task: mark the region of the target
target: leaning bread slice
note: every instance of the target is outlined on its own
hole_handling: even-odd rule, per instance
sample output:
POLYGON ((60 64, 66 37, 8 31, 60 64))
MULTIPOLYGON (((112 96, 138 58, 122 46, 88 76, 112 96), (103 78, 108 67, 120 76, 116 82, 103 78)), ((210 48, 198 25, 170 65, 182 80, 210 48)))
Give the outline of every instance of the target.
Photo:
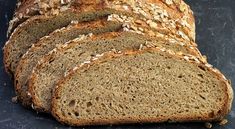
MULTIPOLYGON (((119 8, 130 8, 130 6, 133 11, 143 14, 141 15, 149 15, 149 14, 148 10, 155 13, 153 14, 150 13, 150 15, 155 15, 160 12, 164 10, 168 14, 171 19, 173 19, 177 20, 177 27, 179 27, 178 24, 184 28, 183 30, 195 40, 195 23, 192 10, 190 8, 183 0, 172 1, 158 0, 141 0, 135 1, 121 0, 123 1, 117 0, 113 1, 111 0, 105 1, 107 0, 101 0, 99 1, 100 5, 105 5, 106 3, 108 7, 115 6, 119 6, 119 8), (157 11, 155 12, 155 10, 159 10, 157 11)), ((78 9, 80 6, 82 4, 90 6, 92 4, 98 1, 92 0, 87 1, 83 0, 78 1, 76 0, 68 0, 70 1, 64 0, 61 1, 57 0, 42 0, 44 1, 36 0, 23 0, 19 2, 18 7, 15 12, 14 18, 13 19, 10 23, 9 32, 11 32, 18 25, 24 21, 32 16, 39 15, 48 15, 46 16, 56 15, 59 13, 69 9, 72 8, 78 9)), ((156 20, 164 20, 162 15, 161 17, 158 16, 153 18, 156 20)))
MULTIPOLYGON (((154 29, 161 31, 163 33, 172 33, 187 40, 193 40, 195 35, 189 36, 188 33, 190 28, 186 26, 195 22, 189 17, 181 19, 181 15, 180 15, 173 10, 168 8, 162 2, 149 0, 149 4, 148 1, 130 1, 122 2, 114 0, 103 0, 99 1, 95 0, 81 0, 71 4, 68 8, 62 10, 64 11, 56 13, 58 15, 48 16, 43 15, 32 17, 16 28, 10 37, 4 48, 4 63, 7 71, 13 75, 17 66, 18 62, 24 53, 36 42, 42 37, 47 35, 53 31, 59 28, 66 26, 73 20, 75 20, 79 22, 84 21, 88 21, 96 19, 98 17, 106 16, 110 14, 121 14, 138 18, 143 20, 150 26, 154 29), (187 27, 188 29, 183 29, 187 27)), ((125 19, 126 17, 121 18, 125 19)))
POLYGON ((147 36, 141 35, 135 33, 123 32, 116 32, 118 33, 112 32, 114 33, 110 33, 102 34, 97 36, 93 36, 85 40, 77 42, 76 40, 59 47, 58 49, 54 49, 49 55, 45 56, 40 63, 36 65, 29 80, 29 92, 32 98, 34 110, 35 109, 39 111, 43 111, 50 112, 50 104, 52 92, 54 85, 66 72, 68 70, 72 68, 78 64, 91 57, 92 55, 102 53, 106 51, 112 50, 116 51, 128 49, 141 49, 145 46, 151 47, 156 46, 161 47, 161 46, 166 48, 170 51, 175 51, 181 53, 190 54, 194 53, 195 54, 192 50, 188 48, 175 43, 170 43, 170 40, 163 38, 151 38, 147 36))
POLYGON ((49 35, 41 39, 27 51, 19 62, 16 70, 14 79, 16 94, 17 92, 18 100, 25 106, 31 106, 31 98, 27 95, 28 91, 27 86, 27 81, 29 76, 32 72, 33 69, 41 58, 56 47, 57 46, 76 38, 80 36, 81 35, 87 35, 90 33, 97 34, 107 32, 118 31, 122 29, 122 24, 119 22, 109 22, 105 19, 99 19, 99 20, 88 22, 79 23, 74 25, 69 26, 55 31, 49 35))
POLYGON ((155 48, 139 51, 127 51, 120 54, 110 53, 99 55, 91 60, 85 62, 71 70, 69 74, 59 81, 56 87, 52 101, 52 115, 58 120, 63 123, 74 126, 94 125, 117 124, 130 123, 161 122, 172 121, 177 122, 200 121, 215 121, 220 120, 228 114, 231 108, 233 93, 231 86, 220 72, 190 57, 185 57, 175 54, 166 52, 160 48, 155 48))
POLYGON ((38 4, 34 1, 36 0, 20 0, 22 1, 18 1, 16 5, 16 8, 14 13, 13 18, 9 23, 9 25, 7 35, 10 36, 12 32, 13 32, 16 27, 31 17, 36 15, 40 15, 40 13, 37 8, 39 8, 38 4))

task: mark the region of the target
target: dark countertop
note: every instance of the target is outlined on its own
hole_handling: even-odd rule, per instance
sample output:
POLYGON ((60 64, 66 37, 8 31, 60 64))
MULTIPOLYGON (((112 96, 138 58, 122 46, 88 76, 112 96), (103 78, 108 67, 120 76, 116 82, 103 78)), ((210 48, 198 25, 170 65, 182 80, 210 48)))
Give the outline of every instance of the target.
MULTIPOLYGON (((232 83, 235 90, 235 0, 185 0, 191 7, 195 13, 196 19, 197 42, 200 49, 202 53, 208 57, 209 62, 224 73, 226 77, 232 80, 232 83)), ((0 122, 0 129, 58 129, 71 128, 60 124, 54 119, 49 115, 42 114, 38 114, 34 111, 23 108, 20 104, 15 104, 11 102, 11 98, 15 96, 13 88, 13 84, 8 75, 5 73, 2 61, 2 50, 0 53, 0 122)), ((161 124, 153 124, 133 125, 111 126, 100 126, 96 128, 117 129, 126 128, 131 129, 136 128, 159 129, 201 129, 205 128, 204 123, 186 123, 178 124, 180 123, 172 124, 165 123, 161 124)), ((8 23, 12 16, 16 0, 0 0, 0 47, 2 48, 6 41, 6 34, 8 23)), ((217 124, 213 124, 213 129, 235 129, 235 105, 233 102, 233 108, 231 112, 227 117, 229 123, 224 126, 220 126, 217 124)), ((95 128, 93 127, 84 127, 87 128, 95 128)))

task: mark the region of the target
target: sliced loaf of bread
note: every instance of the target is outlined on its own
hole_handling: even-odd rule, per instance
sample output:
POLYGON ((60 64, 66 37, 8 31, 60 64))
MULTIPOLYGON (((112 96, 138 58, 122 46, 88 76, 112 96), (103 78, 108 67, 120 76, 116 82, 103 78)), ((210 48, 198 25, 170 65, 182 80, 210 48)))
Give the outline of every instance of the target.
POLYGON ((75 64, 81 63, 89 58, 93 55, 105 52, 106 51, 112 50, 116 51, 128 49, 134 49, 136 50, 141 49, 145 46, 152 47, 157 46, 166 48, 170 52, 174 51, 183 54, 196 54, 192 50, 187 47, 182 46, 178 44, 172 43, 164 38, 150 38, 150 37, 134 33, 124 32, 120 32, 116 33, 115 32, 111 33, 107 33, 96 36, 93 36, 87 40, 77 41, 76 40, 61 46, 60 46, 52 51, 39 62, 34 69, 30 78, 29 79, 29 92, 32 98, 33 104, 34 109, 40 111, 50 112, 50 104, 52 92, 55 84, 66 72, 68 70, 77 65, 75 64))
POLYGON ((31 106, 31 98, 26 94, 28 94, 27 83, 28 78, 32 71, 35 66, 42 57, 52 50, 57 46, 76 38, 83 34, 86 35, 90 33, 97 34, 107 32, 117 31, 121 29, 122 29, 122 24, 117 22, 113 22, 109 21, 109 22, 105 19, 100 19, 100 20, 88 22, 79 23, 65 28, 60 29, 55 31, 49 35, 41 39, 36 43, 24 54, 22 58, 19 62, 16 70, 14 79, 15 88, 18 98, 19 101, 25 106, 31 106))
POLYGON ((191 48, 191 54, 202 58, 201 54, 195 46, 196 46, 194 42, 188 42, 181 38, 178 38, 171 34, 161 34, 159 30, 152 30, 150 26, 148 26, 145 22, 140 20, 136 23, 136 21, 131 17, 121 15, 113 14, 108 17, 108 22, 105 17, 100 20, 88 22, 81 23, 77 23, 68 27, 57 30, 48 36, 46 36, 33 45, 23 56, 21 60, 19 61, 18 66, 15 73, 15 88, 18 95, 20 101, 26 106, 30 105, 30 99, 27 95, 27 81, 28 77, 32 71, 33 68, 37 63, 40 58, 58 45, 66 42, 80 35, 80 34, 95 33, 93 34, 118 30, 134 32, 158 38, 164 38, 171 41, 173 43, 178 43, 183 46, 191 48))
POLYGON ((63 123, 74 126, 114 124, 156 122, 168 122, 211 121, 217 121, 222 119, 230 112, 233 96, 233 92, 231 86, 223 75, 217 70, 193 58, 186 56, 182 56, 164 51, 162 48, 157 48, 138 51, 128 51, 120 53, 110 53, 94 56, 91 61, 86 61, 76 67, 67 75, 57 83, 52 102, 52 114, 57 120, 63 123))

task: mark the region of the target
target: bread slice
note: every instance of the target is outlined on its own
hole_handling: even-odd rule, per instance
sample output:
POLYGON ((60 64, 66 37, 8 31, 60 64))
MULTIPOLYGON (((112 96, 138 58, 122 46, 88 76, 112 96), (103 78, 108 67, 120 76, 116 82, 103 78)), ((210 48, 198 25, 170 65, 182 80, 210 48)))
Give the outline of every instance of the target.
POLYGON ((39 15, 40 15, 40 11, 39 13, 38 8, 39 8, 37 3, 33 0, 20 0, 19 2, 18 0, 15 11, 13 18, 9 23, 8 31, 8 35, 9 37, 12 32, 13 32, 16 27, 25 21, 32 16, 39 15))
POLYGON ((92 55, 102 53, 106 51, 113 50, 117 51, 121 50, 130 49, 141 49, 145 46, 151 47, 156 46, 161 46, 166 48, 170 51, 174 51, 187 54, 188 53, 192 54, 194 51, 178 44, 172 43, 164 38, 149 38, 148 36, 140 35, 135 33, 125 32, 116 32, 118 33, 112 32, 114 33, 110 33, 102 34, 97 36, 93 36, 90 38, 77 42, 76 40, 59 47, 58 49, 54 49, 50 54, 44 57, 35 67, 29 80, 29 92, 32 98, 33 104, 34 109, 40 112, 41 111, 50 112, 50 106, 51 96, 54 85, 66 72, 68 70, 72 68, 77 64, 82 62, 86 60, 92 56, 92 55))
MULTIPOLYGON (((139 9, 143 11, 139 12, 140 13, 144 15, 146 15, 145 11, 151 9, 151 7, 155 6, 154 9, 164 9, 169 15, 171 19, 175 19, 180 24, 188 31, 188 34, 195 38, 195 23, 192 10, 190 8, 183 0, 166 0, 168 1, 162 0, 141 0, 135 1, 121 0, 123 1, 118 0, 114 1, 110 0, 106 1, 102 0, 98 2, 102 4, 107 4, 108 7, 113 6, 113 2, 115 4, 124 4, 123 8, 127 8, 129 6, 133 7, 134 11, 138 12, 139 9)), ((44 1, 36 0, 22 0, 19 4, 14 17, 12 21, 10 23, 9 32, 11 32, 18 25, 24 21, 32 16, 39 15, 56 15, 64 10, 75 7, 77 10, 77 6, 79 6, 83 3, 88 5, 94 3, 94 0, 90 0, 88 1, 82 0, 78 1, 74 0, 69 1, 65 0, 60 1, 58 0, 42 0, 44 1)), ((155 17, 156 20, 159 17, 155 17)), ((159 13, 159 10, 158 12, 155 13, 159 13)))
POLYGON ((118 31, 122 28, 122 24, 117 22, 113 22, 109 21, 109 22, 105 19, 100 19, 96 21, 95 21, 79 23, 68 27, 57 30, 49 35, 43 38, 27 51, 27 53, 23 55, 22 59, 19 61, 15 74, 14 80, 15 88, 18 98, 19 101, 25 106, 31 106, 31 98, 27 95, 28 93, 27 81, 29 76, 32 72, 33 69, 41 58, 56 47, 57 46, 76 38, 80 36, 81 35, 87 35, 90 33, 97 34, 107 32, 118 31))
POLYGON ((120 54, 103 54, 93 58, 92 61, 87 61, 76 67, 66 76, 57 83, 52 102, 52 114, 57 120, 63 123, 74 126, 95 125, 132 123, 172 122, 207 121, 216 121, 220 120, 228 114, 231 108, 233 93, 231 86, 226 79, 219 71, 212 68, 193 58, 166 52, 160 48, 137 51, 127 51, 120 54))

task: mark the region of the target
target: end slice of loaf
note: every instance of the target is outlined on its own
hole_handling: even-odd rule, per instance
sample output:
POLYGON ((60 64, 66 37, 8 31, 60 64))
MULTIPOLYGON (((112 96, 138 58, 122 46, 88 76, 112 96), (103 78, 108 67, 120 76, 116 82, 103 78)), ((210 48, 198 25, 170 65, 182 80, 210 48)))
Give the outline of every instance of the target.
POLYGON ((88 22, 84 22, 69 26, 55 31, 49 35, 43 38, 33 45, 23 56, 21 60, 20 60, 16 69, 14 80, 15 85, 15 89, 19 100, 25 106, 31 106, 31 99, 29 95, 28 94, 28 88, 27 83, 29 75, 31 74, 33 69, 43 56, 58 46, 78 37, 82 35, 88 35, 89 33, 96 34, 107 32, 118 31, 123 28, 121 23, 108 21, 107 21, 105 17, 104 19, 99 19, 95 21, 88 22))
POLYGON ((38 4, 34 1, 36 0, 21 0, 23 1, 18 1, 13 18, 9 23, 9 25, 7 34, 9 37, 14 30, 19 25, 31 17, 36 15, 40 15, 40 13, 38 9, 39 8, 38 4))
POLYGON ((50 105, 51 97, 54 86, 55 83, 65 74, 67 70, 71 69, 79 63, 81 63, 95 54, 100 54, 104 52, 112 50, 117 51, 128 49, 132 49, 136 50, 141 49, 146 46, 148 47, 152 47, 156 46, 165 48, 171 52, 177 52, 183 54, 190 54, 194 53, 192 50, 184 46, 174 43, 172 43, 164 38, 150 38, 150 37, 134 33, 126 32, 121 32, 115 33, 113 32, 91 37, 91 39, 86 40, 77 42, 72 41, 71 43, 68 43, 63 46, 53 50, 49 55, 45 56, 40 63, 36 65, 29 80, 29 91, 32 98, 33 104, 35 109, 39 111, 43 111, 50 112, 50 105))
POLYGON ((95 125, 129 123, 161 122, 172 121, 177 122, 200 121, 217 121, 221 119, 230 112, 233 95, 232 87, 220 72, 200 62, 195 61, 189 57, 184 57, 166 52, 160 48, 137 51, 127 51, 120 54, 102 54, 102 57, 98 56, 89 62, 85 62, 71 70, 69 74, 59 81, 56 87, 52 101, 52 114, 57 120, 63 123, 74 126, 95 125))

